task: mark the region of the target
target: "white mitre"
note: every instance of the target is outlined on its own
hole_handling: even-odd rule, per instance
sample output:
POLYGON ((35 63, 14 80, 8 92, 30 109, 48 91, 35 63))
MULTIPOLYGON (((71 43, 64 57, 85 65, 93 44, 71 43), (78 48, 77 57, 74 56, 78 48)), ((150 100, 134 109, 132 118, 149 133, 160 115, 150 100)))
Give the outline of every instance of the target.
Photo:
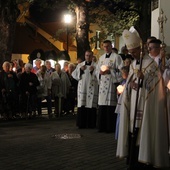
POLYGON ((126 44, 128 50, 131 49, 133 49, 139 47, 141 44, 141 39, 138 33, 134 27, 133 26, 129 29, 131 30, 124 30, 122 34, 123 39, 125 44, 126 44))

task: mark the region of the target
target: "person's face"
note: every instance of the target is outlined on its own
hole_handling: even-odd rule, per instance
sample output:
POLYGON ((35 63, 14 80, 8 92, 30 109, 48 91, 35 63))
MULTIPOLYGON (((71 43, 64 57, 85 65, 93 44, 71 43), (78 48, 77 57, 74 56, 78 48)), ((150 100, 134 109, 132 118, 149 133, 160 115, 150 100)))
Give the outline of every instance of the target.
POLYGON ((160 53, 161 48, 159 44, 151 43, 149 43, 148 50, 151 56, 155 57, 159 55, 160 53))
POLYGON ((136 47, 138 48, 130 49, 129 50, 129 54, 131 54, 131 56, 135 59, 139 60, 140 58, 140 54, 141 50, 140 47, 136 47))
POLYGON ((41 66, 41 61, 36 61, 35 64, 37 68, 40 68, 41 66))
POLYGON ((16 60, 14 61, 13 62, 14 67, 17 67, 18 64, 16 60))
POLYGON ((45 73, 46 71, 46 66, 42 66, 40 69, 42 73, 45 73))
POLYGON ((51 63, 50 62, 46 62, 46 68, 49 69, 51 68, 51 63))
POLYGON ((85 60, 88 62, 92 61, 92 55, 93 57, 92 52, 87 52, 89 51, 85 52, 85 60))
POLYGON ((55 67, 55 70, 59 73, 61 70, 61 66, 57 64, 55 67))
POLYGON ((128 72, 124 71, 122 71, 122 77, 123 79, 127 79, 128 75, 128 72))
POLYGON ((73 65, 69 65, 68 68, 69 73, 72 73, 74 70, 74 66, 73 65))
POLYGON ((3 66, 3 70, 6 72, 9 72, 10 70, 10 64, 6 64, 3 66))
POLYGON ((25 71, 26 73, 30 73, 31 71, 32 70, 28 67, 25 67, 25 71))
POLYGON ((104 51, 107 53, 111 53, 112 51, 112 45, 109 43, 104 43, 103 46, 104 51))
POLYGON ((67 71, 68 69, 68 64, 70 63, 65 62, 64 65, 64 70, 67 71))
POLYGON ((126 66, 130 66, 131 62, 131 60, 129 59, 125 59, 124 64, 126 66))

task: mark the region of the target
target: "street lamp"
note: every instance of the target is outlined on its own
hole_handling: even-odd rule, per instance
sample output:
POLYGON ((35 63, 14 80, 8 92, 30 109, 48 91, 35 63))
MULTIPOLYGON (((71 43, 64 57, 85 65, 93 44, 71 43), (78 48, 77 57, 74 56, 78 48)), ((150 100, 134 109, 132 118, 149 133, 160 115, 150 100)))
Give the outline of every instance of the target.
POLYGON ((68 54, 69 49, 68 42, 69 44, 68 39, 69 35, 68 28, 68 24, 71 23, 72 18, 70 14, 66 14, 65 16, 64 14, 64 21, 66 25, 66 32, 67 36, 66 34, 67 38, 67 43, 66 41, 67 45, 67 48, 66 49, 68 54))

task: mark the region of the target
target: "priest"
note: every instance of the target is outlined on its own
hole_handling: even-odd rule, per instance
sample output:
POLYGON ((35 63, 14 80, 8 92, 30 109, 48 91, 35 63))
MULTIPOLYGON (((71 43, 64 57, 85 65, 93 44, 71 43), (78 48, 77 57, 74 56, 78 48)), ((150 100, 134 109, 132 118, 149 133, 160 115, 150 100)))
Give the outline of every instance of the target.
POLYGON ((117 85, 119 85, 122 78, 121 74, 120 69, 123 65, 123 62, 121 58, 122 57, 117 54, 112 52, 112 42, 109 40, 105 40, 103 43, 103 48, 105 52, 99 59, 96 71, 96 75, 98 80, 99 86, 99 98, 98 103, 99 107, 98 116, 98 130, 99 132, 103 132, 110 133, 115 131, 116 119, 117 115, 118 114, 114 113, 117 103, 117 85))
POLYGON ((96 126, 97 109, 98 91, 98 86, 97 79, 95 74, 96 66, 96 62, 92 61, 93 56, 93 52, 89 50, 88 49, 85 53, 85 61, 82 62, 78 64, 76 68, 72 73, 73 78, 77 80, 78 82, 77 96, 77 100, 78 104, 77 103, 78 108, 77 117, 77 126, 80 128, 95 128, 96 126))
POLYGON ((125 29, 122 36, 127 47, 134 60, 130 66, 129 76, 128 76, 122 98, 122 104, 120 110, 120 121, 118 141, 117 148, 117 156, 121 158, 126 157, 130 166, 130 169, 151 169, 165 167, 169 167, 168 142, 168 130, 167 119, 165 103, 165 95, 164 84, 162 76, 160 70, 157 66, 157 63, 151 58, 147 55, 143 54, 141 50, 141 40, 136 30, 133 28, 129 31, 125 29))

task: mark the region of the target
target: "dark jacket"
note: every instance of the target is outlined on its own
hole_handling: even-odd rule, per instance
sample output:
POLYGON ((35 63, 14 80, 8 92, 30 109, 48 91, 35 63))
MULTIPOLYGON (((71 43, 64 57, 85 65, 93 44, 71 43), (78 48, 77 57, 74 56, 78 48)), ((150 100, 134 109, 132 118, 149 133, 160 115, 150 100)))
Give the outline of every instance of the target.
POLYGON ((31 94, 36 94, 37 92, 37 86, 41 85, 40 84, 36 75, 36 74, 31 72, 29 73, 23 72, 25 73, 22 73, 20 78, 19 89, 21 94, 26 94, 24 93, 29 92, 31 94), (29 85, 30 81, 33 85, 31 86, 29 85))
POLYGON ((18 83, 19 81, 15 72, 11 71, 7 73, 5 71, 1 71, 0 74, 0 91, 1 89, 0 94, 1 97, 2 95, 2 89, 5 89, 5 92, 7 93, 16 92, 14 93, 18 92, 18 83), (11 75, 13 76, 10 76, 11 75))

